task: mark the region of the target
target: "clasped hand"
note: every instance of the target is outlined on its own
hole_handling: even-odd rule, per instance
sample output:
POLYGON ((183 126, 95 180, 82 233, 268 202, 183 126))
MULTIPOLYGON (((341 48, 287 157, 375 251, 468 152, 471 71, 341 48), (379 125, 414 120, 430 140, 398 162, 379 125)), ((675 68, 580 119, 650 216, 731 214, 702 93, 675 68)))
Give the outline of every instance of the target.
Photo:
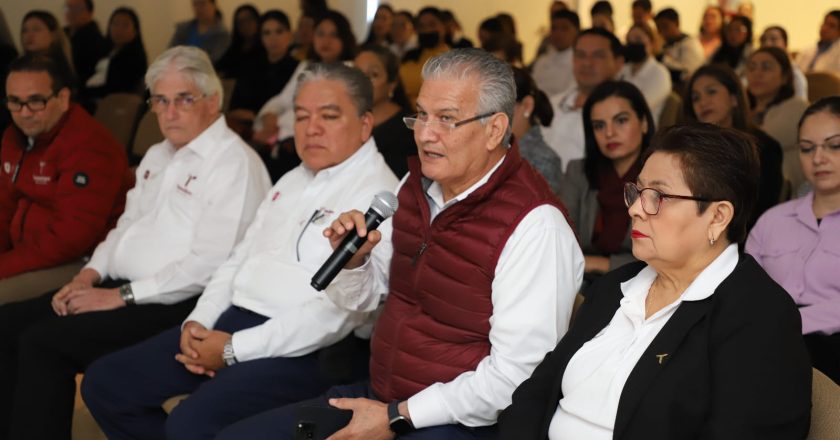
POLYGON ((184 326, 181 333, 180 346, 181 352, 175 356, 176 360, 184 364, 187 370, 195 374, 214 377, 217 371, 225 366, 223 358, 224 345, 231 338, 231 334, 216 330, 209 330, 201 324, 195 321, 188 321, 184 326))

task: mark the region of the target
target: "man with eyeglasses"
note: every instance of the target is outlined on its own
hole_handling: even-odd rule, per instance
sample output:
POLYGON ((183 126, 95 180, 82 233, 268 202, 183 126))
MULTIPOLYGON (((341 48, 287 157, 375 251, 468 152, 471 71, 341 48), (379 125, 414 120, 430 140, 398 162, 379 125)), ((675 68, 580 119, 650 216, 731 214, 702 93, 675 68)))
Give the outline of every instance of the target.
POLYGON ((575 82, 570 88, 549 98, 554 110, 554 116, 549 127, 542 127, 543 136, 547 144, 561 157, 564 168, 572 161, 584 157, 584 133, 582 109, 590 93, 603 82, 614 79, 621 71, 624 64, 623 46, 616 36, 607 30, 595 27, 583 31, 577 35, 573 46, 572 59, 572 69, 575 82))
POLYGON ((84 372, 88 365, 102 355, 139 342, 181 322, 194 307, 196 299, 218 266, 226 260, 254 217, 258 204, 271 185, 266 170, 256 153, 227 127, 221 112, 222 86, 207 55, 198 48, 176 47, 164 52, 149 68, 145 79, 151 95, 150 103, 166 140, 151 147, 136 170, 136 184, 127 196, 125 211, 103 242, 98 245, 86 266, 58 292, 0 307, 0 438, 53 439, 70 437, 76 374, 84 372))
POLYGON ((60 286, 41 270, 61 266, 57 271, 71 273, 82 266, 81 258, 91 252, 113 226, 122 211, 131 176, 128 172, 125 150, 103 126, 70 100, 69 73, 47 56, 27 55, 12 62, 6 84, 6 95, 3 100, 13 119, 13 125, 5 130, 0 151, 0 304, 26 299, 60 286))
POLYGON ((405 120, 418 145, 418 158, 409 158, 409 172, 398 189, 399 210, 376 231, 367 232, 361 211, 344 212, 325 232, 335 245, 352 229, 369 238, 326 290, 326 296, 339 307, 362 313, 376 309, 384 298, 384 308, 375 325, 371 343, 370 381, 332 388, 322 397, 273 410, 238 423, 221 432, 217 439, 291 439, 297 425, 299 438, 309 438, 307 431, 324 432, 330 429, 328 413, 337 409, 352 410, 352 420, 334 437, 345 439, 386 439, 403 436, 413 439, 496 438, 496 417, 511 401, 512 392, 566 332, 573 302, 583 276, 583 255, 562 208, 543 178, 520 156, 516 145, 510 145, 511 121, 516 98, 514 77, 510 66, 480 49, 457 49, 429 59, 423 67, 423 81, 417 101, 419 114, 405 120))
POLYGON ((183 326, 177 326, 143 343, 102 358, 88 369, 81 390, 88 407, 108 437, 153 438, 210 438, 227 425, 273 407, 313 397, 335 384, 365 377, 368 358, 367 341, 355 338, 353 330, 366 322, 371 313, 347 311, 336 306, 309 284, 313 275, 333 251, 321 232, 342 211, 367 208, 376 193, 392 190, 398 182, 376 147, 372 134, 372 84, 360 70, 340 64, 311 64, 297 80, 295 103, 295 146, 303 163, 283 176, 264 199, 255 219, 236 251, 216 272, 183 326), (161 412, 159 396, 172 396, 191 393, 166 419, 161 412))

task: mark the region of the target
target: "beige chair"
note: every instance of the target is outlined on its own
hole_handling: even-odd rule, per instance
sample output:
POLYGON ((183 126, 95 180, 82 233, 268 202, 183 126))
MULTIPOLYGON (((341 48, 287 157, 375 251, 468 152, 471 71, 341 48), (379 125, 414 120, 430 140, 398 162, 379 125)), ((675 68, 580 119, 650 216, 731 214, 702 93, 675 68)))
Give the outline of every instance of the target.
POLYGON ((805 74, 808 86, 808 98, 810 102, 814 102, 823 97, 840 95, 840 75, 833 72, 810 72, 805 74))
POLYGON ((822 373, 815 369, 813 369, 811 422, 810 431, 806 440, 835 440, 840 439, 840 386, 822 373))
POLYGON ((234 88, 235 88, 236 80, 232 78, 227 78, 222 80, 223 94, 223 113, 228 111, 230 106, 230 101, 234 88))
POLYGON ((573 305, 572 314, 571 314, 569 326, 573 324, 576 316, 585 299, 585 297, 579 293, 577 293, 573 305))
POLYGON ((155 113, 149 111, 143 115, 138 125, 132 144, 131 153, 138 158, 142 158, 150 147, 155 144, 163 141, 164 137, 159 127, 155 113))
POLYGON ((661 113, 657 122, 656 130, 662 130, 675 124, 681 119, 681 114, 683 102, 681 96, 672 90, 666 99, 661 113))
POLYGON ((0 280, 0 305, 12 302, 23 301, 60 288, 68 282, 83 268, 85 263, 81 259, 76 261, 62 265, 46 269, 31 271, 12 277, 0 280))
POLYGON ((112 134, 124 147, 128 148, 134 135, 138 115, 144 104, 142 98, 136 94, 122 93, 114 93, 106 96, 98 103, 94 117, 107 128, 112 134))

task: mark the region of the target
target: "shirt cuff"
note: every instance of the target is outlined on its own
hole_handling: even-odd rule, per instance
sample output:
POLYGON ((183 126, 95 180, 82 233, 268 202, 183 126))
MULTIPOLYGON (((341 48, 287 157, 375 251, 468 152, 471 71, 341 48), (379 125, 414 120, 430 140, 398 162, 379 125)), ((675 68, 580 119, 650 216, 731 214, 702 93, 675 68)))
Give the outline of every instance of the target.
POLYGON ((408 399, 407 404, 411 421, 415 428, 419 429, 434 426, 451 424, 455 423, 455 419, 451 415, 439 389, 440 384, 436 383, 421 391, 408 399))
POLYGON ((361 287, 364 285, 365 281, 370 275, 368 272, 368 266, 371 265, 370 258, 366 258, 364 263, 360 266, 354 269, 343 269, 338 273, 333 281, 326 288, 324 293, 336 306, 342 309, 352 311, 360 311, 359 307, 363 304, 366 299, 361 287))
POLYGON ((182 323, 182 328, 183 330, 183 325, 190 321, 195 321, 203 326, 208 329, 212 329, 221 313, 216 313, 212 310, 200 309, 197 306, 190 314, 182 323))
POLYGON ((257 326, 235 332, 232 336, 232 345, 235 357, 238 362, 244 362, 264 358, 266 357, 267 349, 263 343, 269 339, 263 335, 263 325, 257 326))
POLYGON ((157 284, 154 278, 148 278, 140 280, 130 282, 133 295, 134 295, 135 303, 140 304, 153 303, 149 299, 157 294, 157 284))

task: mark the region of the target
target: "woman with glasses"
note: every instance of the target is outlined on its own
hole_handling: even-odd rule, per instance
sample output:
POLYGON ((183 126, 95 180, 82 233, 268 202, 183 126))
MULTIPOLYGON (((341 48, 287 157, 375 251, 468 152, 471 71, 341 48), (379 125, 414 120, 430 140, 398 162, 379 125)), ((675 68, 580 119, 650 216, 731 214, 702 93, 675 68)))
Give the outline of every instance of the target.
POLYGON ((748 134, 755 138, 761 166, 758 195, 758 199, 748 223, 749 230, 760 215, 779 201, 783 182, 782 167, 783 155, 781 145, 774 139, 753 124, 749 117, 749 109, 746 96, 738 78, 729 67, 718 65, 708 65, 700 68, 694 73, 689 81, 684 100, 684 113, 686 120, 704 122, 727 128, 732 128, 748 134))
POLYGON ((806 110, 799 123, 799 159, 805 176, 813 189, 804 196, 773 208, 762 216, 750 234, 746 244, 746 251, 756 259, 773 279, 790 294, 798 306, 802 319, 802 330, 814 366, 840 384, 840 278, 836 274, 840 264, 840 97, 835 96, 818 100, 806 110))
POLYGON ((634 260, 630 234, 630 219, 626 214, 624 199, 624 183, 635 182, 641 168, 641 156, 648 147, 655 131, 653 117, 641 92, 630 83, 609 81, 601 84, 589 96, 583 107, 585 158, 571 161, 568 165, 561 192, 562 199, 577 230, 581 246, 585 256, 585 273, 588 277, 606 272, 634 260))
POLYGON ((809 430, 811 399, 811 367, 801 334, 799 313, 787 293, 766 274, 753 258, 737 250, 746 237, 746 226, 757 191, 759 165, 753 142, 739 131, 703 124, 671 126, 655 138, 643 157, 643 165, 636 182, 625 185, 625 199, 632 225, 632 251, 640 261, 610 272, 594 282, 570 330, 527 380, 513 393, 512 403, 499 417, 501 439, 640 439, 657 440, 717 438, 805 439, 809 430))

